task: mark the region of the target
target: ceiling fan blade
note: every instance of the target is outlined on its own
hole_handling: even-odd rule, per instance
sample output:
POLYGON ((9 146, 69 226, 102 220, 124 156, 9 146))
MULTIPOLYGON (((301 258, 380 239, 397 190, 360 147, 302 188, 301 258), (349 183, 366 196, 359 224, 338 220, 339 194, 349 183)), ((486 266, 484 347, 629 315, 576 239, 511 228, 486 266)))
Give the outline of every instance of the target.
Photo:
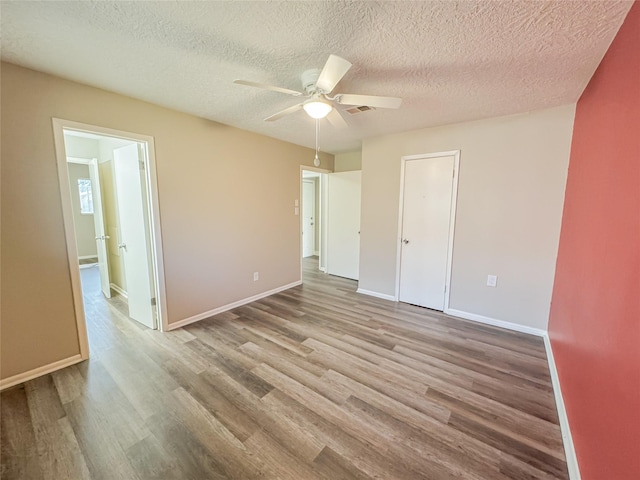
POLYGON ((368 95, 348 94, 339 94, 335 96, 339 104, 347 105, 366 106, 381 108, 398 109, 402 103, 402 99, 397 97, 388 97, 368 95))
POLYGON ((234 83, 237 84, 249 86, 268 90, 286 94, 294 96, 302 96, 303 93, 296 91, 280 87, 272 86, 255 82, 243 80, 234 80, 234 83))
POLYGON ((279 119, 287 115, 297 112, 297 111, 302 109, 303 104, 301 103, 287 108, 264 119, 266 121, 274 121, 279 119))
POLYGON ((327 118, 330 124, 334 127, 340 129, 345 129, 349 127, 341 113, 337 108, 333 108, 326 118, 327 118))
POLYGON ((323 90, 327 94, 331 92, 342 78, 352 66, 350 62, 338 56, 331 54, 321 72, 316 83, 316 86, 323 90))

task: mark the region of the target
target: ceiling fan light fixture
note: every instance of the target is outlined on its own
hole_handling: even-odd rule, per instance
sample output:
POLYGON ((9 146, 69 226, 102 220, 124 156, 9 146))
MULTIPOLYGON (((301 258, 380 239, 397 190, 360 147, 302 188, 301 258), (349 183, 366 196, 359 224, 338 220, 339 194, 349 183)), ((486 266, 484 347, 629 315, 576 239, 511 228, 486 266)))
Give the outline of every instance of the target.
POLYGON ((320 100, 316 98, 304 103, 303 107, 306 113, 312 118, 317 119, 321 119, 327 116, 332 110, 332 106, 328 103, 324 101, 320 100))

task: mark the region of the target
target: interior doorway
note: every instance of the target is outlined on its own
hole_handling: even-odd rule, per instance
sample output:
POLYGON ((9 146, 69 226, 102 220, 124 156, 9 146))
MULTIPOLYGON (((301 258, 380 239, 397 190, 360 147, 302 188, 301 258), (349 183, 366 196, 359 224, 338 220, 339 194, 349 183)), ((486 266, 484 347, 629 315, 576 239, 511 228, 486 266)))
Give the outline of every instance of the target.
POLYGON ((319 176, 315 177, 311 177, 303 178, 302 183, 302 210, 301 214, 302 228, 302 257, 305 258, 312 256, 319 256, 319 235, 320 229, 315 227, 319 217, 318 211, 319 203, 316 197, 316 193, 319 189, 318 181, 319 176))
POLYGON ((326 272, 326 201, 327 175, 330 171, 312 167, 302 166, 300 178, 300 204, 296 206, 296 212, 300 217, 300 234, 301 280, 305 260, 322 272, 326 272))
POLYGON ((88 298, 110 302, 133 323, 152 329, 161 329, 166 322, 166 308, 158 210, 153 141, 150 137, 62 120, 54 119, 54 131, 69 261, 76 312, 81 341, 88 350, 84 301, 88 298), (87 295, 83 288, 95 288, 99 280, 98 295, 87 295))

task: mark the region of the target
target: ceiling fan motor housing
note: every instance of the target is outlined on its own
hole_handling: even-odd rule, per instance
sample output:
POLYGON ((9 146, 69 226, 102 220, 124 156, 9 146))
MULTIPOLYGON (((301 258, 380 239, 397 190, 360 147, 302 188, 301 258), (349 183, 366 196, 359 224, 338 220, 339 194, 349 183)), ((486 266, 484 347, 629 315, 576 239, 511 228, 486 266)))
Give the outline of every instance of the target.
POLYGON ((318 79, 321 71, 320 69, 310 69, 303 72, 300 77, 302 83, 302 87, 309 96, 316 93, 324 93, 320 92, 316 85, 318 79))

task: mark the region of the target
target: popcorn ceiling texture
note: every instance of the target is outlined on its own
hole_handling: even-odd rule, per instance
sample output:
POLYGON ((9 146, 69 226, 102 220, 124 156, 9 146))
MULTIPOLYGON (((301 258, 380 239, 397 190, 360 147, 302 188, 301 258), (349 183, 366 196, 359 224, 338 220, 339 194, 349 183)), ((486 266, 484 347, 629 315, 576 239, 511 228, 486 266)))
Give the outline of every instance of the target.
POLYGON ((325 121, 321 125, 321 150, 333 153, 358 149, 362 138, 463 121, 523 112, 576 102, 615 35, 631 5, 631 1, 509 1, 467 0, 415 2, 241 2, 237 1, 179 2, 113 2, 109 1, 1 2, 2 60, 81 82, 301 145, 314 148, 314 123, 302 111, 273 123, 262 119, 300 101, 294 97, 231 83, 239 78, 300 90, 299 74, 310 68, 321 68, 331 52, 355 64, 334 92, 398 96, 405 100, 400 110, 374 110, 354 116, 345 115, 351 127, 345 131, 336 130, 325 121))

